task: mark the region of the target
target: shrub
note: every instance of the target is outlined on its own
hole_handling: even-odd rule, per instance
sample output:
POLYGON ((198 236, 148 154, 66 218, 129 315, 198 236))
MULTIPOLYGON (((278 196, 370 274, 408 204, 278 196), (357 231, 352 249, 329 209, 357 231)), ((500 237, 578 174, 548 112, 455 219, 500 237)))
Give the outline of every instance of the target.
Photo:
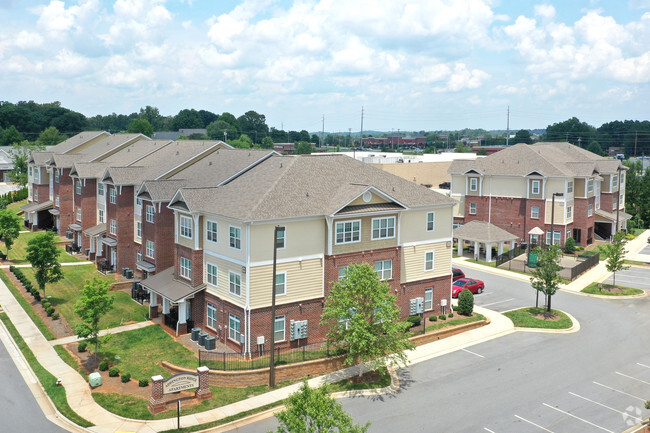
POLYGON ((421 317, 419 316, 410 316, 406 318, 405 321, 410 324, 409 328, 417 326, 421 323, 421 317))
POLYGON ((435 315, 431 315, 430 317, 429 315, 429 321, 436 322, 438 319, 439 318, 435 315))
POLYGON ((448 315, 448 318, 450 318, 454 317, 454 313, 452 312, 451 311, 448 315))
POLYGON ((54 312, 51 317, 52 317, 53 320, 55 320, 59 319, 60 315, 58 312, 54 312))
POLYGON ((131 377, 130 373, 126 373, 121 376, 121 382, 124 383, 128 383, 130 381, 131 377))
POLYGON ((443 321, 446 320, 446 315, 442 314, 441 313, 438 317, 439 319, 443 321))
POLYGON ((47 308, 51 306, 50 301, 46 299, 42 299, 41 302, 42 307, 46 310, 47 310, 47 308))
POLYGON ((109 377, 117 377, 119 374, 119 369, 116 367, 112 367, 108 370, 109 372, 109 377))
POLYGON ((101 361, 98 367, 100 371, 104 371, 108 370, 109 366, 108 362, 104 360, 105 361, 101 361))
POLYGON ((83 340, 78 343, 78 351, 81 352, 85 352, 87 348, 87 341, 83 340))
POLYGON ((36 289, 32 289, 32 292, 31 292, 34 297, 34 298, 36 301, 40 301, 41 300, 41 296, 39 291, 36 289))
POLYGON ((569 254, 573 254, 576 250, 576 246, 575 241, 572 237, 570 237, 566 239, 566 241, 564 245, 564 249, 565 253, 569 254))
POLYGON ((51 306, 46 309, 46 311, 48 316, 50 316, 55 312, 55 308, 51 306))
POLYGON ((457 311, 462 315, 466 316, 470 316, 473 311, 474 301, 474 297, 472 293, 467 289, 461 291, 458 297, 458 306, 457 311))
POLYGON ((148 379, 140 379, 139 382, 139 387, 147 387, 149 383, 148 379))
POLYGON ((14 265, 10 265, 9 268, 10 272, 15 273, 15 269, 16 269, 14 265))

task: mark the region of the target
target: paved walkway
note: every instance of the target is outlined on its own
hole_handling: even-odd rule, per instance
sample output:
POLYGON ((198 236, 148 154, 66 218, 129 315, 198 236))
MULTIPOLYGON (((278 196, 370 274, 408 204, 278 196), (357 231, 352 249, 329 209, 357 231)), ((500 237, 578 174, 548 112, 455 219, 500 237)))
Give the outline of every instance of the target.
MULTIPOLYGON (((68 266, 90 265, 94 265, 95 263, 91 261, 82 261, 78 262, 69 262, 61 263, 61 266, 65 267, 68 266)), ((11 266, 13 266, 17 268, 31 268, 32 266, 29 262, 28 264, 10 265, 0 265, 0 269, 7 269, 11 266)))
MULTIPOLYGON (((98 333, 100 337, 110 334, 115 334, 128 331, 139 329, 150 326, 156 324, 151 321, 144 321, 131 324, 103 330, 98 333)), ((76 336, 71 336, 49 341, 50 345, 54 346, 67 344, 79 341, 80 339, 76 336)))

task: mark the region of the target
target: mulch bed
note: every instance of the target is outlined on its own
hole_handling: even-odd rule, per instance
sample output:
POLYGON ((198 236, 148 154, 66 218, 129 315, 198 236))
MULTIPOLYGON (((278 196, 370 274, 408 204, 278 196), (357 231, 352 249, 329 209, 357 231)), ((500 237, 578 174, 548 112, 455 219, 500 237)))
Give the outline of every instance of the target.
POLYGON ((561 316, 556 314, 541 313, 539 314, 534 314, 533 317, 540 320, 549 321, 559 321, 561 318, 561 316))

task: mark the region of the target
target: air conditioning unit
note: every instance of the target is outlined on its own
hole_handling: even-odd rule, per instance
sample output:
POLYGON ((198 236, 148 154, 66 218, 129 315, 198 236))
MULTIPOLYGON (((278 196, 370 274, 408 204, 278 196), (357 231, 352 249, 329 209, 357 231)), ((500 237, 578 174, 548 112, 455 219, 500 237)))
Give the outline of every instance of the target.
POLYGON ((263 336, 258 336, 257 339, 257 345, 263 345, 265 342, 265 337, 263 336))

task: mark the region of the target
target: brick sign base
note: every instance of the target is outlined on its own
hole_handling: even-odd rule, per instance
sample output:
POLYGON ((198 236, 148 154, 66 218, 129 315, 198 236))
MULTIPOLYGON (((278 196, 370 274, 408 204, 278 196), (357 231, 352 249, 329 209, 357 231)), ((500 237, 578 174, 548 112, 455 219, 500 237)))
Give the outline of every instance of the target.
MULTIPOLYGON (((149 410, 154 414, 162 412, 166 409, 166 403, 164 399, 163 389, 164 379, 162 376, 158 375, 152 377, 152 394, 149 403, 149 410)), ((197 372, 199 375, 199 386, 195 393, 195 399, 204 400, 211 398, 212 396, 208 381, 209 377, 209 368, 204 366, 197 368, 197 372)))

